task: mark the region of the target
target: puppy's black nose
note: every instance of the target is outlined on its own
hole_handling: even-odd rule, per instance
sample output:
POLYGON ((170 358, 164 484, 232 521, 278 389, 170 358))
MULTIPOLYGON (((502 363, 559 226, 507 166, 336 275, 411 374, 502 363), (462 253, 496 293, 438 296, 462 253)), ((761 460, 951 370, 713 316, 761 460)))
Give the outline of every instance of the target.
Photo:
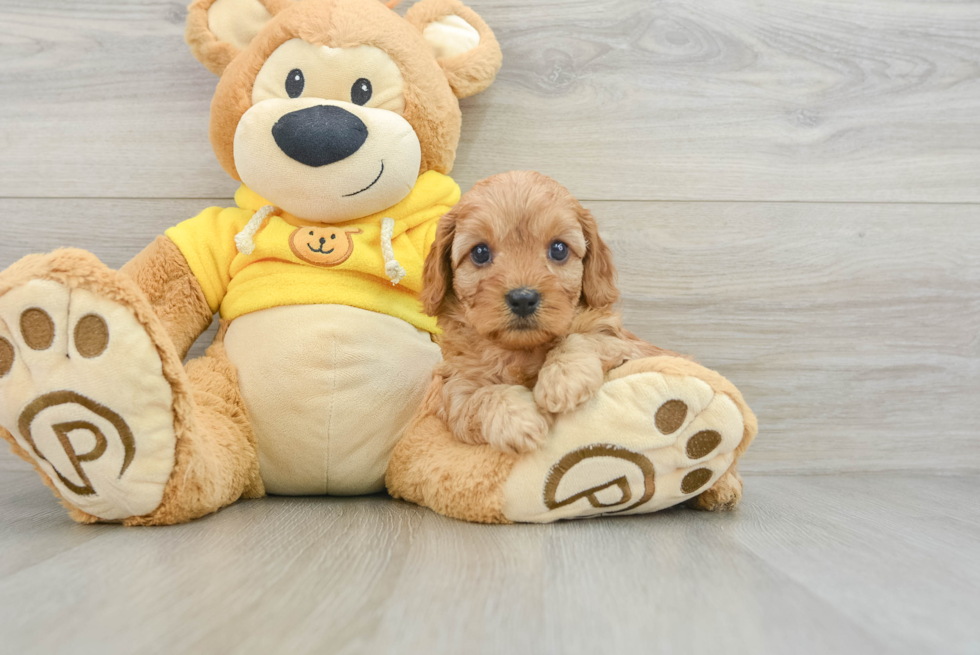
POLYGON ((272 127, 272 135, 279 148, 289 157, 303 164, 313 167, 328 165, 344 159, 352 155, 361 147, 368 137, 368 131, 364 123, 356 116, 343 108, 332 105, 318 105, 284 114, 272 127))
POLYGON ((540 303, 540 295, 538 291, 524 287, 516 289, 513 289, 506 294, 505 299, 512 313, 522 318, 534 314, 537 310, 540 303))

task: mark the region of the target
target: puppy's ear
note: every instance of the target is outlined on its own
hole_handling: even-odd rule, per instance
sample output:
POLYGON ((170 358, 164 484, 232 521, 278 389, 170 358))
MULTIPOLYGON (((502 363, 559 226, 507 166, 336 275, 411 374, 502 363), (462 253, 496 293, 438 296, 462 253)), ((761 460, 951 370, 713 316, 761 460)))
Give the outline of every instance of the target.
POLYGON ((591 213, 581 205, 577 210, 580 223, 587 241, 587 251, 583 261, 583 296, 588 306, 598 309, 608 309, 619 299, 619 293, 616 284, 617 273, 613 263, 611 251, 599 235, 597 223, 591 213))
POLYGON ((452 293, 452 265, 451 256, 452 244, 454 239, 457 215, 454 210, 444 215, 439 221, 434 241, 424 262, 423 275, 423 286, 421 297, 424 312, 431 316, 437 316, 443 305, 446 295, 452 293))
POLYGON ((188 8, 185 37, 193 55, 211 72, 219 76, 240 51, 244 49, 272 17, 288 6, 292 0, 195 0, 188 8))
POLYGON ((492 31, 476 13, 457 0, 421 0, 406 12, 405 18, 423 34, 443 70, 456 97, 464 98, 482 91, 492 83, 501 65, 502 57, 500 47, 492 31))

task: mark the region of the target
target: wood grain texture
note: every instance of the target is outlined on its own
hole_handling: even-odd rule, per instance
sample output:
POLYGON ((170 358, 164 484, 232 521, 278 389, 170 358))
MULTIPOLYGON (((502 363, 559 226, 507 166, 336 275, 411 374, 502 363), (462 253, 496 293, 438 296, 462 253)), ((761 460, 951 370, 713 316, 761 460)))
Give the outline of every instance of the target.
POLYGON ((679 509, 648 516, 523 526, 468 525, 388 498, 271 498, 240 503, 191 525, 155 529, 73 525, 31 474, 8 472, 0 480, 0 522, 15 528, 0 533, 4 556, 0 576, 0 631, 10 652, 37 653, 207 652, 212 653, 584 653, 607 652, 674 653, 973 653, 980 644, 980 629, 972 616, 980 598, 980 571, 975 547, 980 534, 980 508, 974 498, 978 477, 892 474, 748 478, 746 502, 734 513, 711 515, 679 509))
MULTIPOLYGON (((563 180, 578 196, 591 199, 712 200, 980 201, 980 10, 976 2, 920 0, 687 0, 538 1, 475 0, 471 3, 495 30, 504 50, 504 67, 490 91, 464 101, 464 134, 454 174, 464 187, 493 172, 534 168, 563 180)), ((190 56, 183 42, 184 3, 155 0, 99 0, 76 4, 60 0, 1 0, 0 13, 0 197, 228 197, 235 187, 215 162, 207 140, 208 107, 216 80, 190 56)))
MULTIPOLYGON (((786 203, 689 203, 589 202, 619 267, 626 326, 655 344, 690 354, 729 377, 741 389, 760 418, 761 433, 744 462, 744 471, 761 472, 917 469, 980 470, 980 403, 976 402, 980 381, 980 261, 975 254, 980 235, 977 207, 969 205, 786 203)), ((0 215, 8 216, 0 249, 0 270, 25 254, 70 245, 89 249, 116 268, 163 230, 209 204, 200 200, 0 200, 0 215), (47 217, 72 216, 70 223, 47 217)), ((191 356, 200 355, 213 336, 211 331, 197 342, 191 356)), ((0 466, 24 467, 8 456, 0 466)))

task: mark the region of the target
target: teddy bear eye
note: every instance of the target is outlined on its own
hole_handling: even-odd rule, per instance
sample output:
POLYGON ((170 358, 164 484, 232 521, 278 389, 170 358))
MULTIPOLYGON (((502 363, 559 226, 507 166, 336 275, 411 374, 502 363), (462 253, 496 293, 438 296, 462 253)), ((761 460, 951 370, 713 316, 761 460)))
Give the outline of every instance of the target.
POLYGON ((483 265, 489 262, 491 258, 491 252, 489 246, 486 244, 480 244, 472 248, 470 255, 473 262, 478 265, 483 265))
POLYGON ((569 253, 569 249, 566 243, 557 240, 551 243, 549 251, 549 255, 551 259, 557 262, 561 262, 567 259, 569 253))
POLYGON ((290 71, 285 82, 285 90, 290 98, 297 98, 302 94, 305 84, 305 79, 302 71, 298 68, 290 71))
POLYGON ((331 234, 330 238, 332 239, 336 239, 336 234, 331 234))
POLYGON ((373 91, 371 83, 367 78, 360 78, 351 86, 351 101, 355 104, 360 105, 364 105, 371 99, 373 91))

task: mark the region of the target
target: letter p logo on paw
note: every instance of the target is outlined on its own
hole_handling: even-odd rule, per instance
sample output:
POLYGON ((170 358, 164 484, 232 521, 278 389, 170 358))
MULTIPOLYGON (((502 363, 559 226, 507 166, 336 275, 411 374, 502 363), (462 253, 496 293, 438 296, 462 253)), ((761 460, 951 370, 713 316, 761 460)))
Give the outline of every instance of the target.
POLYGON ((18 425, 21 435, 31 447, 37 457, 49 463, 62 483, 74 493, 83 496, 94 495, 96 491, 85 471, 85 465, 99 460, 108 454, 114 471, 117 467, 120 478, 135 458, 136 447, 132 432, 122 417, 108 408, 73 391, 55 391, 36 398, 20 414, 18 425), (111 449, 109 439, 113 441, 111 449))
POLYGON ((617 446, 605 444, 595 444, 578 449, 566 455, 551 470, 544 485, 544 502, 548 509, 555 510, 585 500, 594 508, 607 510, 611 513, 626 511, 643 504, 652 498, 655 490, 653 465, 645 456, 617 446))

